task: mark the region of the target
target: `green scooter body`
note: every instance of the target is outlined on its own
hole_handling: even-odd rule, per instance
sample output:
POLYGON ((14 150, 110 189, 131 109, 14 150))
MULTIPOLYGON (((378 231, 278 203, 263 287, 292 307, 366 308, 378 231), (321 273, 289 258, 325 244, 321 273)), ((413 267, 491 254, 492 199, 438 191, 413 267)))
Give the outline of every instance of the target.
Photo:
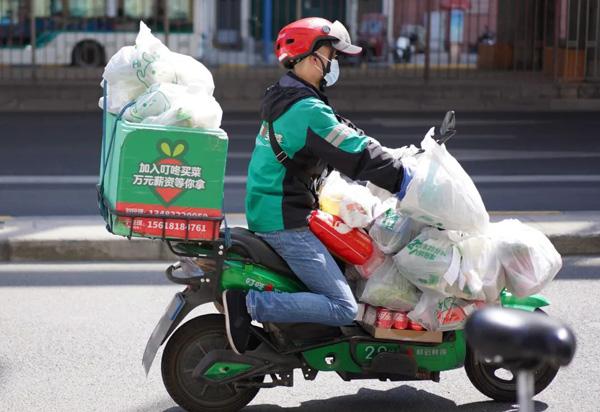
MULTIPOLYGON (((411 354, 416 361, 419 371, 426 372, 439 372, 463 367, 466 351, 466 345, 463 330, 450 332, 445 332, 443 342, 435 344, 384 340, 374 338, 362 340, 352 345, 347 342, 338 342, 305 351, 302 355, 307 364, 315 370, 354 373, 362 373, 364 367, 369 365, 376 354, 383 352, 398 352, 411 354), (327 357, 332 355, 334 360, 325 361, 327 357)), ((236 261, 225 260, 225 265, 221 278, 221 289, 237 289, 280 292, 298 292, 308 290, 299 280, 280 275, 262 266, 236 261)), ((503 291, 501 298, 502 306, 531 311, 549 304, 545 298, 539 295, 535 295, 524 298, 519 298, 503 291)))

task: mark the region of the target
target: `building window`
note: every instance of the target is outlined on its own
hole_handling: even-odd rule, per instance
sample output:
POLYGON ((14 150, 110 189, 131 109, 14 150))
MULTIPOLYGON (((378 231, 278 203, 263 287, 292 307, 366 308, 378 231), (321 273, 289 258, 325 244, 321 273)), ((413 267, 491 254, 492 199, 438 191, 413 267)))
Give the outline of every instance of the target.
POLYGON ((241 0, 219 0, 217 3, 217 28, 214 41, 217 47, 235 49, 239 49, 242 47, 241 40, 241 0))

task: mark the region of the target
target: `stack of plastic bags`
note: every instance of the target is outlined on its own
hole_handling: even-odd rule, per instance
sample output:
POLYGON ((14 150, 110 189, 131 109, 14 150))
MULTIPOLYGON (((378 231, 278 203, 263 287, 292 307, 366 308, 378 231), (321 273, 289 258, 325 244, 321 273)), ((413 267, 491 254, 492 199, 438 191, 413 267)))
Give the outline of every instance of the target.
POLYGON ((214 82, 210 71, 201 63, 191 57, 170 51, 160 40, 155 37, 144 23, 140 21, 140 27, 135 46, 123 46, 110 60, 104 70, 102 85, 107 84, 107 103, 102 97, 98 105, 103 109, 105 102, 107 111, 117 114, 130 102, 136 102, 123 113, 124 119, 131 122, 211 129, 220 127, 222 116, 222 109, 213 96, 214 82))
POLYGON ((347 181, 337 171, 331 174, 322 187, 320 194, 320 208, 338 217, 349 227, 367 230, 373 245, 371 256, 361 256, 360 265, 354 260, 354 268, 364 280, 357 294, 360 301, 398 311, 406 311, 410 320, 433 332, 460 329, 470 313, 485 304, 497 304, 504 289, 519 297, 528 296, 539 292, 555 277, 562 265, 561 257, 549 240, 543 233, 516 220, 506 220, 491 224, 480 195, 468 175, 446 148, 432 139, 433 129, 423 139, 421 153, 413 148, 388 150, 394 156, 401 157, 404 164, 410 165, 414 173, 404 197, 400 202, 390 193, 369 183, 365 186, 347 181))

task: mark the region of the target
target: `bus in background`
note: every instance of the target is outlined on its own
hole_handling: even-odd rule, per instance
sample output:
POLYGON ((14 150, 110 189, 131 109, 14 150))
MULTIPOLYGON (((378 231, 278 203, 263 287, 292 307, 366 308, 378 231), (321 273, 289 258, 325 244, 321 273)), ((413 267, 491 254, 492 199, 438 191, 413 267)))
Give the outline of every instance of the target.
POLYGON ((156 36, 169 46, 172 50, 198 58, 202 57, 202 36, 194 19, 194 6, 198 7, 201 0, 15 0, 1 0, 0 5, 0 65, 30 65, 34 63, 45 65, 71 65, 81 67, 103 67, 109 58, 123 46, 134 44, 139 27, 139 21, 143 20, 152 30, 156 36), (167 11, 168 20, 164 17, 167 11), (35 16, 32 23, 31 16, 35 16))

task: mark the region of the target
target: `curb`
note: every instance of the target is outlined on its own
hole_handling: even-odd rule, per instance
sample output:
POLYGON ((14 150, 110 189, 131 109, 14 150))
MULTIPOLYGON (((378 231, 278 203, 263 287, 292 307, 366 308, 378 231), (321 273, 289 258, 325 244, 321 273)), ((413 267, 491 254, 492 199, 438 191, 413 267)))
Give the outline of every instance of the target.
MULTIPOLYGON (((125 261, 170 261, 177 260, 177 256, 171 252, 165 242, 158 240, 117 238, 113 240, 32 240, 6 239, 0 242, 0 262, 65 261, 108 261, 112 260, 125 261)), ((588 235, 552 235, 548 237, 562 256, 581 255, 600 255, 600 233, 588 235)))

